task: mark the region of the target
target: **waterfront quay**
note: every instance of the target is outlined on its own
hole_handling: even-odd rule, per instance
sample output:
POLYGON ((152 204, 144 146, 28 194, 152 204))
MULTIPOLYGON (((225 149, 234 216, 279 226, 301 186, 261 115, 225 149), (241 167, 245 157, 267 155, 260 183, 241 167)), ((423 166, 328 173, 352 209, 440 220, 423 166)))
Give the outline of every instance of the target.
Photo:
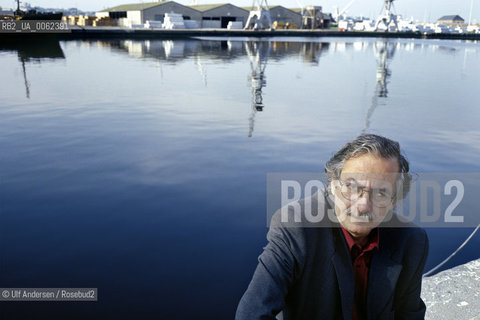
POLYGON ((480 320, 480 259, 478 259, 439 273, 433 276, 424 278, 422 285, 422 297, 427 307, 426 320, 449 320, 453 319, 460 320, 480 320))
POLYGON ((339 31, 336 29, 316 29, 312 30, 306 29, 264 30, 206 29, 155 29, 111 27, 70 26, 70 32, 54 34, 50 33, 0 33, 0 38, 13 38, 32 37, 54 36, 63 40, 76 39, 106 39, 111 38, 134 39, 148 39, 163 38, 176 39, 198 37, 246 37, 259 38, 282 37, 359 37, 392 38, 431 39, 474 40, 480 40, 480 34, 469 33, 459 34, 435 33, 395 32, 373 31, 339 31))

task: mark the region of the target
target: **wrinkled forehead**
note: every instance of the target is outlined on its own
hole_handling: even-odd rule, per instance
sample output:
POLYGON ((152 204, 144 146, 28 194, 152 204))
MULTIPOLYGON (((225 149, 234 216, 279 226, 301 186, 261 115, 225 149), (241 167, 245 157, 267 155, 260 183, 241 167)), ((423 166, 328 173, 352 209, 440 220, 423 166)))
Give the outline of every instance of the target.
POLYGON ((361 186, 367 186, 373 188, 386 188, 390 189, 395 186, 398 178, 399 173, 396 172, 394 173, 362 172, 346 172, 342 171, 340 175, 340 180, 347 182, 353 182, 361 186))
POLYGON ((398 159, 392 158, 383 158, 373 154, 365 154, 351 158, 346 161, 340 175, 341 180, 352 179, 361 183, 376 186, 380 183, 382 185, 386 183, 394 184, 397 180, 399 169, 398 159))

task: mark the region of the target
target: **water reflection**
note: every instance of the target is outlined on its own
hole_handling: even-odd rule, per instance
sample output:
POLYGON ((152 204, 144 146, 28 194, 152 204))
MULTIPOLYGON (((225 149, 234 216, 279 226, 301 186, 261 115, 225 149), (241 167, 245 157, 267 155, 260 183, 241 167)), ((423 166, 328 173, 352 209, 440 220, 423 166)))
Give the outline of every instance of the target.
POLYGON ((264 107, 262 89, 267 85, 265 70, 270 57, 275 61, 279 61, 288 57, 296 56, 300 53, 304 62, 314 65, 318 65, 321 54, 328 51, 330 43, 318 42, 261 41, 257 39, 222 40, 202 39, 204 40, 191 40, 135 41, 131 40, 108 42, 97 42, 99 46, 111 48, 116 51, 126 52, 131 56, 143 59, 154 59, 163 63, 175 63, 185 59, 193 59, 204 85, 208 84, 206 60, 220 61, 224 63, 230 63, 245 56, 249 58, 250 68, 248 78, 251 89, 251 113, 248 119, 249 125, 248 137, 252 137, 253 133, 256 113, 263 111, 264 107))
MULTIPOLYGON (((261 42, 270 42, 271 48, 271 59, 276 61, 294 56, 300 56, 305 63, 318 65, 321 55, 329 51, 333 53, 338 52, 356 52, 369 50, 380 45, 377 43, 389 42, 390 46, 394 44, 397 50, 408 51, 428 51, 432 53, 439 51, 443 53, 454 55, 473 45, 478 45, 479 41, 465 41, 402 39, 371 39, 353 38, 341 39, 337 38, 325 39, 293 38, 283 38, 262 40, 257 38, 204 38, 185 40, 130 40, 86 41, 78 42, 79 46, 96 46, 111 49, 118 52, 126 52, 131 56, 144 59, 153 58, 173 62, 198 56, 228 62, 247 55, 245 47, 246 43, 254 41, 261 42)), ((0 46, 1 51, 3 46, 0 46)))
POLYGON ((21 58, 22 70, 24 79, 24 83, 26 91, 26 96, 29 100, 30 96, 30 85, 27 79, 26 69, 25 65, 25 61, 22 59, 21 58))
POLYGON ((268 43, 271 57, 276 61, 293 56, 297 56, 300 52, 304 62, 309 63, 317 64, 322 53, 328 51, 330 43, 326 42, 274 41, 261 41, 257 39, 248 39, 243 39, 215 40, 210 39, 198 40, 153 40, 137 41, 133 40, 113 41, 96 41, 96 44, 100 47, 110 48, 119 52, 126 52, 131 56, 138 58, 147 59, 151 58, 159 60, 163 60, 174 63, 174 62, 194 57, 207 58, 211 60, 218 60, 227 63, 232 62, 249 54, 247 47, 249 44, 256 43, 263 48, 263 42, 268 43))
MULTIPOLYGON (((298 60, 310 66, 320 66, 322 54, 329 57, 339 54, 353 55, 359 52, 364 53, 367 59, 375 60, 377 65, 375 87, 373 97, 369 98, 368 109, 360 129, 364 132, 370 129, 372 116, 379 105, 386 104, 389 93, 388 87, 392 74, 390 66, 397 50, 406 52, 417 51, 422 54, 431 54, 437 51, 443 54, 454 56, 461 52, 464 57, 463 70, 465 74, 467 51, 478 52, 470 47, 478 42, 404 40, 392 39, 327 39, 275 38, 275 41, 250 38, 207 38, 205 39, 175 40, 145 40, 139 41, 129 40, 89 41, 74 42, 79 46, 95 47, 129 55, 140 60, 153 60, 157 62, 163 80, 163 65, 172 65, 185 60, 193 61, 204 86, 208 86, 208 67, 213 64, 232 64, 238 61, 248 61, 251 67, 245 66, 245 76, 249 78, 250 96, 241 100, 251 110, 248 119, 248 137, 253 135, 256 114, 265 109, 263 91, 267 84, 267 64, 272 62, 276 63, 288 59, 298 60)), ((28 63, 39 63, 45 59, 66 59, 58 40, 46 39, 41 44, 31 43, 0 44, 0 51, 16 51, 21 64, 26 97, 30 99, 30 90, 31 84, 28 77, 28 63)), ((299 70, 296 78, 301 78, 300 74, 304 71, 299 70)))
POLYGON ((252 112, 249 118, 249 132, 248 136, 251 137, 254 129, 254 118, 257 111, 263 111, 264 105, 263 103, 262 88, 266 86, 266 80, 265 71, 270 53, 271 49, 270 42, 262 42, 250 41, 246 43, 245 48, 249 58, 251 71, 251 74, 249 78, 252 90, 252 112))
POLYGON ((65 56, 58 40, 53 38, 46 38, 41 41, 30 39, 27 41, 4 41, 0 42, 0 52, 4 51, 8 52, 11 51, 16 52, 22 67, 22 72, 24 80, 25 90, 25 94, 28 99, 30 98, 30 83, 27 76, 27 69, 26 65, 30 63, 40 63, 44 60, 49 59, 65 59, 65 56))
POLYGON ((173 63, 185 59, 193 57, 203 57, 211 59, 220 60, 226 62, 232 61, 246 54, 243 46, 243 42, 203 40, 148 40, 142 41, 126 40, 120 41, 96 41, 98 46, 111 49, 118 52, 126 52, 131 56, 144 59, 149 59, 164 60, 173 63))
POLYGON ((388 90, 387 86, 389 79, 391 76, 391 70, 389 69, 389 65, 393 58, 398 42, 393 42, 388 39, 382 39, 374 42, 374 52, 377 63, 376 81, 376 85, 375 92, 372 98, 372 102, 369 109, 368 109, 364 127, 362 132, 366 132, 370 126, 370 120, 373 114, 379 103, 378 98, 384 99, 388 97, 388 90))
POLYGON ((202 59, 201 57, 197 56, 195 57, 195 61, 198 70, 201 75, 203 84, 206 86, 207 86, 207 70, 205 65, 203 64, 202 59))
POLYGON ((374 49, 375 56, 377 61, 377 65, 376 83, 377 81, 376 90, 376 96, 383 98, 388 96, 387 82, 391 75, 391 71, 389 70, 388 66, 393 58, 397 44, 395 42, 391 42, 387 39, 383 39, 383 40, 375 42, 374 49))
POLYGON ((318 66, 320 54, 325 51, 328 47, 328 43, 309 42, 304 44, 305 45, 301 48, 303 49, 302 54, 303 57, 305 62, 308 62, 318 66))

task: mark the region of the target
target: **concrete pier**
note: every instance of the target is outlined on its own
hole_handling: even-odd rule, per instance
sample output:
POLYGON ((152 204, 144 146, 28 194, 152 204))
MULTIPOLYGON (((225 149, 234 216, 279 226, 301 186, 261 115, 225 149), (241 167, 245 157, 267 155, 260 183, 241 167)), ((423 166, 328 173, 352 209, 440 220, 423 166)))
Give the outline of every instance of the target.
POLYGON ((402 32, 375 32, 353 31, 344 32, 330 29, 300 30, 262 30, 258 31, 252 30, 205 29, 156 29, 111 27, 69 26, 71 32, 65 33, 32 33, 28 32, 14 33, 0 33, 0 40, 11 38, 16 39, 54 37, 63 40, 88 39, 185 39, 197 37, 237 37, 260 38, 289 37, 359 37, 425 39, 475 40, 480 40, 480 34, 466 33, 462 34, 436 33, 422 34, 424 33, 402 32))
POLYGON ((480 320, 480 259, 470 262, 439 273, 433 276, 424 278, 422 285, 422 297, 427 307, 427 311, 425 319, 430 320, 480 320))
POLYGON ((256 38, 285 37, 369 37, 427 39, 473 40, 480 40, 480 34, 467 33, 461 34, 435 33, 423 34, 425 33, 401 32, 378 32, 350 31, 346 32, 330 29, 322 29, 308 30, 302 29, 280 30, 239 30, 217 29, 176 29, 172 30, 160 29, 128 29, 116 27, 84 27, 72 26, 72 32, 69 34, 69 38, 73 38, 120 37, 143 38, 141 37, 154 38, 175 38, 206 37, 252 37, 256 38))

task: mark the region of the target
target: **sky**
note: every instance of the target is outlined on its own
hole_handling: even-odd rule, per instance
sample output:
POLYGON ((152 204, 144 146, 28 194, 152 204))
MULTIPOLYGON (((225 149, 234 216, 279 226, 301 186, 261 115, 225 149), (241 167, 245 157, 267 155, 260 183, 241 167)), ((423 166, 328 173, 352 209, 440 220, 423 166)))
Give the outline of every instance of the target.
MULTIPOLYGON (((433 22, 440 17, 444 15, 460 15, 467 22, 469 21, 471 4, 473 4, 472 17, 472 23, 480 23, 480 0, 442 0, 438 1, 430 0, 394 0, 395 13, 402 15, 405 19, 413 16, 414 20, 433 22)), ((61 1, 47 0, 32 0, 27 2, 34 6, 49 8, 68 8, 75 7, 84 11, 97 11, 112 7, 120 4, 142 2, 138 0, 65 0, 61 1)), ((346 7, 350 0, 267 0, 269 5, 281 5, 289 8, 312 5, 322 6, 324 12, 333 12, 336 5, 341 10, 346 7)), ((346 13, 352 16, 364 16, 374 18, 379 14, 383 6, 383 0, 352 0, 354 1, 346 13)), ((197 4, 220 3, 224 3, 229 2, 238 6, 248 6, 252 4, 253 0, 197 0, 197 4)), ((12 8, 16 7, 16 1, 12 0, 0 0, 0 6, 3 8, 12 8)), ((177 0, 180 4, 188 5, 193 4, 194 0, 177 0)), ((146 0, 145 2, 151 2, 150 0, 146 0)))

